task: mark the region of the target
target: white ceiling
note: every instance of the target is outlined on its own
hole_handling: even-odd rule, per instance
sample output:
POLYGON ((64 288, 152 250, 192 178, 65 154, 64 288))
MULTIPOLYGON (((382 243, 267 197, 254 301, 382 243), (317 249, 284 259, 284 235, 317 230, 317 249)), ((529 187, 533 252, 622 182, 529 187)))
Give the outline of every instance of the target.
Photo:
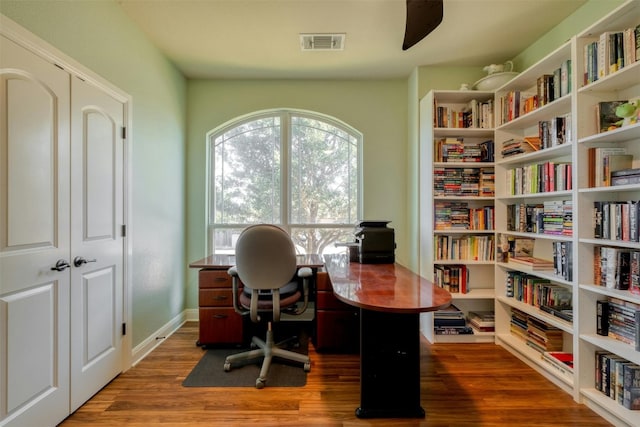
POLYGON ((362 79, 407 77, 416 66, 428 65, 477 66, 504 62, 523 50, 586 2, 586 0, 444 0, 444 20, 428 37, 406 51, 402 50, 406 15, 405 0, 118 0, 124 11, 188 78, 285 79, 362 79), (300 51, 299 33, 347 33, 344 51, 300 51))

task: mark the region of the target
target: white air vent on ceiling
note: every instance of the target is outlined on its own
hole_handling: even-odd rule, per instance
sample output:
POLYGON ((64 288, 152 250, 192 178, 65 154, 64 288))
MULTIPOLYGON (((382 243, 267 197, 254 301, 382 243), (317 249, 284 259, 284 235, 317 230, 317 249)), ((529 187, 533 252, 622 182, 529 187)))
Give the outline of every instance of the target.
POLYGON ((304 51, 321 51, 344 50, 345 33, 337 33, 335 34, 300 34, 301 49, 304 51))

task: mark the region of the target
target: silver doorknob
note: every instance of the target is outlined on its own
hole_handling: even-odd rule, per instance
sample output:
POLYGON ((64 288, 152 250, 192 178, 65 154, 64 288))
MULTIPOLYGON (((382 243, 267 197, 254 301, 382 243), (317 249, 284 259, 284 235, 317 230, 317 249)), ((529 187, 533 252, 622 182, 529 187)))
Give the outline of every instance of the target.
POLYGON ((90 260, 86 260, 84 257, 78 256, 74 258, 73 262, 75 267, 79 267, 83 265, 84 264, 91 262, 95 262, 98 260, 94 259, 90 260))
POLYGON ((67 261, 63 259, 59 259, 56 263, 55 266, 51 267, 51 270, 58 271, 63 271, 67 268, 71 266, 70 265, 67 261))

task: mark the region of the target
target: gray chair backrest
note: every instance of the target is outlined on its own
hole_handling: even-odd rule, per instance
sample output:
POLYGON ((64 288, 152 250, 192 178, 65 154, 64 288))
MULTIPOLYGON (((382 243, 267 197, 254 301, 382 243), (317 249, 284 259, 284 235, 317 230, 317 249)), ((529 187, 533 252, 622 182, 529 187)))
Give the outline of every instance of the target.
POLYGON ((237 270, 240 280, 248 287, 254 289, 278 289, 291 281, 297 271, 297 264, 294 244, 286 231, 274 225, 266 224, 252 225, 243 230, 236 243, 235 253, 237 270))

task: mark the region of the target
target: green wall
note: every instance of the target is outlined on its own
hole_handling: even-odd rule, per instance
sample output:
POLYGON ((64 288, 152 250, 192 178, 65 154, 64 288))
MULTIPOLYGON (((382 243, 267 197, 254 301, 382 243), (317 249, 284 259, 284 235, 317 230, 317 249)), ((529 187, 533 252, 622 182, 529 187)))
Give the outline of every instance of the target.
POLYGON ((184 275, 186 262, 184 246, 185 198, 185 144, 186 80, 150 42, 114 1, 60 1, 0 0, 0 12, 132 96, 133 100, 133 127, 130 131, 133 145, 131 190, 132 196, 132 290, 133 333, 132 342, 134 347, 174 317, 182 313, 185 307, 184 275))
MULTIPOLYGON (((205 208, 206 144, 206 133, 224 123, 237 117, 261 110, 276 108, 294 108, 317 112, 335 117, 363 133, 364 193, 364 217, 372 219, 389 219, 396 232, 397 258, 401 262, 407 258, 407 229, 405 207, 407 203, 405 166, 407 162, 406 153, 407 129, 407 82, 403 80, 336 81, 224 80, 193 80, 188 82, 187 97, 188 101, 187 174, 188 237, 187 252, 190 262, 205 256, 206 228, 205 208)), ((191 271, 188 281, 189 307, 197 306, 197 275, 191 271)))

